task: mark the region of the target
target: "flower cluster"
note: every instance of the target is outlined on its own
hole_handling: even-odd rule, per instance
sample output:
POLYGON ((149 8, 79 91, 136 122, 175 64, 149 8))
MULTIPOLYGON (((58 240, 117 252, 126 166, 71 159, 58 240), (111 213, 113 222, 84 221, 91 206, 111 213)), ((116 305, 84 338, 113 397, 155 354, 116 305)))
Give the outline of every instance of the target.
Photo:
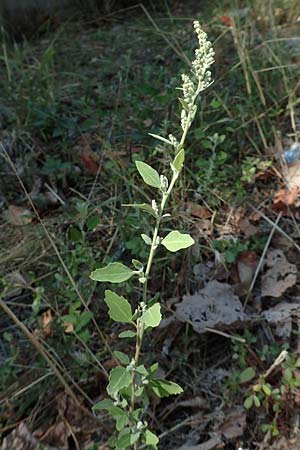
POLYGON ((198 38, 199 46, 195 51, 195 59, 192 63, 192 76, 184 74, 182 76, 182 82, 183 99, 187 106, 187 108, 183 108, 181 114, 181 126, 184 131, 187 124, 188 118, 188 114, 190 114, 189 120, 190 124, 196 112, 195 100, 199 93, 207 88, 212 83, 211 71, 207 69, 214 63, 214 51, 211 43, 207 38, 207 34, 201 29, 198 21, 194 21, 194 28, 198 38))

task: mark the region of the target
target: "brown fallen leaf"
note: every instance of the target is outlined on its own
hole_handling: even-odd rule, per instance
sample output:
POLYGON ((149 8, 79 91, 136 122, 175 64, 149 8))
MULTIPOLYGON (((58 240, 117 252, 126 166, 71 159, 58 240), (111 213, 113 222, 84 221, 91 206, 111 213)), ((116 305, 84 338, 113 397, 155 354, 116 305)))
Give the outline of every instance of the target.
MULTIPOLYGON (((57 414, 55 422, 49 427, 48 425, 46 430, 40 430, 39 433, 35 433, 42 442, 50 445, 54 445, 61 450, 69 450, 69 444, 68 440, 70 436, 75 437, 78 442, 84 442, 91 437, 92 433, 99 429, 100 420, 95 417, 88 415, 86 411, 75 404, 73 400, 64 394, 59 394, 56 398, 56 408, 57 414)), ((102 425, 103 429, 107 431, 106 427, 102 425)))
POLYGON ((233 21, 231 17, 227 15, 224 15, 220 17, 220 21, 225 25, 230 28, 233 27, 233 21))
POLYGON ((32 212, 28 209, 27 208, 14 205, 10 205, 7 211, 5 211, 4 215, 7 221, 11 224, 15 226, 22 226, 27 225, 32 222, 33 216, 32 217, 32 212))
POLYGON ((296 163, 293 164, 287 167, 287 173, 285 174, 286 182, 287 186, 290 190, 296 188, 300 189, 300 163, 297 159, 296 163))
POLYGON ((207 208, 202 205, 199 205, 194 203, 188 202, 187 205, 187 209, 190 215, 201 219, 207 219, 211 217, 212 216, 212 212, 207 208))
POLYGON ((255 226, 250 223, 249 219, 244 217, 245 218, 241 218, 238 223, 238 227, 239 231, 243 233, 246 239, 250 238, 252 236, 256 235, 258 232, 258 227, 255 226))
POLYGON ((207 238, 211 236, 213 232, 213 226, 210 220, 208 219, 199 219, 195 224, 196 229, 198 230, 201 237, 207 238))
POLYGON ((45 337, 46 338, 53 336, 53 333, 51 325, 53 320, 53 315, 51 309, 46 310, 41 316, 40 321, 42 326, 42 330, 45 337))
POLYGON ((296 265, 289 263, 286 258, 284 254, 281 250, 277 249, 275 250, 271 250, 268 252, 265 264, 269 268, 266 272, 262 277, 261 284, 261 296, 264 297, 268 296, 278 298, 289 288, 296 284, 297 278, 297 269, 296 265))
POLYGON ((258 258, 256 253, 252 250, 248 250, 243 252, 239 254, 237 261, 237 268, 239 277, 240 285, 240 293, 242 294, 247 293, 249 289, 253 279, 257 266, 258 262, 258 258))
POLYGON ((296 186, 295 186, 290 189, 281 189, 276 193, 275 194, 273 198, 273 209, 281 209, 288 206, 292 206, 293 205, 298 206, 298 202, 300 198, 300 188, 296 186))
POLYGON ((72 323, 66 322, 64 324, 64 332, 67 334, 71 334, 74 330, 74 325, 72 323))
POLYGON ((95 152, 88 148, 84 148, 80 155, 80 158, 86 169, 94 176, 96 176, 99 170, 99 158, 97 154, 95 152))

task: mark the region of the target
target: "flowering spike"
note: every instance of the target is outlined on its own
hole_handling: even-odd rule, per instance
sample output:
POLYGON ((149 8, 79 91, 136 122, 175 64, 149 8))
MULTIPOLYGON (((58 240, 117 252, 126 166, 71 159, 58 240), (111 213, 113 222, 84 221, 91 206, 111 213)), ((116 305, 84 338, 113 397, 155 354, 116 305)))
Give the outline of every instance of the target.
POLYGON ((211 43, 207 38, 207 34, 202 30, 198 21, 194 21, 194 28, 198 38, 199 46, 195 51, 195 58, 192 64, 192 68, 191 75, 183 74, 182 77, 182 82, 183 99, 189 107, 189 111, 183 108, 181 114, 181 126, 183 130, 190 126, 196 112, 196 107, 194 104, 197 96, 211 84, 212 78, 209 68, 214 63, 214 51, 211 43))

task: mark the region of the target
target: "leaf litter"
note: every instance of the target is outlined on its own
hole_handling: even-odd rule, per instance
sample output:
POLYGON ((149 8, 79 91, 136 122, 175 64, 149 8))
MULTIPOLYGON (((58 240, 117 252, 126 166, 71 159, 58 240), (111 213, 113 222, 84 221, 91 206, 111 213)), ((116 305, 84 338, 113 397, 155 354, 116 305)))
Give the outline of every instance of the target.
POLYGON ((226 283, 221 283, 215 280, 211 280, 204 288, 192 295, 184 295, 182 302, 176 305, 176 317, 181 321, 190 323, 196 332, 201 333, 205 333, 208 328, 221 329, 234 327, 238 327, 249 318, 243 311, 243 306, 237 295, 235 294, 232 286, 226 283))
POLYGON ((268 268, 268 269, 262 277, 261 284, 261 293, 262 297, 273 297, 278 298, 289 288, 295 285, 297 280, 297 269, 296 265, 288 262, 282 250, 278 249, 273 249, 268 252, 265 264, 268 268))

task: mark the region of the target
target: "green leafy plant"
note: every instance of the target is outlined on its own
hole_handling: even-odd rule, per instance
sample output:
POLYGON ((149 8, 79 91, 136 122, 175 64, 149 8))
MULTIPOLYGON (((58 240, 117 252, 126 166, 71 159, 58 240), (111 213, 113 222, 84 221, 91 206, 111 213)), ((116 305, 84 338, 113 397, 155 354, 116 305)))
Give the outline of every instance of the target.
POLYGON ((272 165, 272 162, 268 160, 266 161, 262 161, 258 158, 254 157, 246 157, 244 161, 242 163, 242 175, 241 180, 247 183, 249 183, 253 182, 256 174, 260 171, 264 172, 265 171, 272 165))
POLYGON ((266 442, 278 436, 282 433, 281 424, 285 422, 293 413, 293 408, 298 409, 297 398, 300 382, 300 358, 292 353, 287 351, 288 344, 280 345, 276 344, 268 345, 264 345, 260 351, 257 345, 257 339, 252 333, 247 330, 243 335, 245 342, 235 341, 233 347, 233 359, 237 362, 238 366, 237 370, 230 375, 226 381, 227 391, 230 397, 238 397, 242 396, 244 409, 251 411, 259 411, 260 416, 264 418, 265 423, 261 424, 260 429, 264 433, 266 442), (264 370, 266 363, 268 368, 264 370))
POLYGON ((137 450, 139 442, 151 450, 157 449, 159 439, 148 427, 145 416, 151 394, 162 398, 181 393, 183 389, 176 383, 156 377, 157 363, 147 367, 139 362, 145 331, 157 327, 161 320, 161 306, 157 301, 156 296, 149 300, 148 283, 155 254, 160 245, 172 253, 190 247, 194 242, 190 235, 173 230, 163 237, 159 235, 162 220, 170 215, 165 213, 166 204, 184 165, 185 157, 184 146, 188 132, 197 111, 196 100, 200 93, 211 84, 211 74, 209 69, 213 62, 214 51, 211 44, 207 39, 206 33, 201 30, 199 22, 195 21, 194 26, 200 46, 195 51, 195 59, 192 63, 191 74, 182 74, 182 85, 180 89, 184 95, 179 99, 181 106, 181 122, 182 134, 179 140, 171 134, 167 138, 152 134, 152 137, 164 142, 174 150, 174 155, 170 164, 170 177, 159 174, 153 167, 142 161, 135 162, 138 172, 145 184, 155 189, 158 194, 158 199, 154 199, 151 204, 128 204, 123 206, 137 208, 148 214, 154 221, 152 237, 142 233, 141 238, 149 249, 148 258, 146 264, 134 259, 131 268, 120 262, 113 262, 92 272, 90 276, 93 280, 101 282, 122 283, 136 276, 141 286, 141 298, 134 310, 127 299, 110 290, 106 290, 104 300, 108 307, 110 317, 113 321, 128 324, 129 328, 118 336, 123 339, 135 339, 135 350, 134 355, 128 355, 122 352, 114 352, 116 359, 120 362, 119 366, 112 369, 110 373, 107 389, 110 398, 101 401, 93 408, 107 410, 115 420, 117 433, 111 440, 111 444, 114 448, 121 449, 132 448, 137 450))

